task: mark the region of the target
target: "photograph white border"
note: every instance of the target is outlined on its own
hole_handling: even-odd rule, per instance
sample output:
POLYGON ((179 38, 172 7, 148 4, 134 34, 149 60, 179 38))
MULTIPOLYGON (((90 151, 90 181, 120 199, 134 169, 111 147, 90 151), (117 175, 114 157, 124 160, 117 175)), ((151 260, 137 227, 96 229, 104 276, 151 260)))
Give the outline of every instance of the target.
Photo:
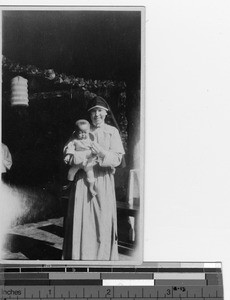
MULTIPOLYGON (((8 11, 19 10, 28 11, 33 10, 46 11, 50 10, 55 11, 66 11, 70 10, 75 11, 79 11, 83 10, 88 11, 139 11, 141 14, 141 58, 140 81, 140 163, 140 208, 138 216, 138 240, 135 252, 136 251, 138 252, 137 256, 134 260, 104 261, 68 260, 0 260, 0 264, 25 265, 59 265, 86 266, 101 265, 106 266, 116 265, 128 266, 139 265, 143 262, 144 246, 144 197, 144 187, 145 145, 145 128, 144 124, 145 108, 145 41, 145 6, 123 6, 121 5, 117 6, 113 5, 105 6, 101 5, 73 6, 40 6, 36 5, 32 6, 26 6, 16 5, 14 6, 0 6, 0 20, 2 25, 2 11, 8 11)), ((2 28, 0 28, 1 35, 2 37, 2 28)), ((1 54, 2 52, 2 42, 1 44, 1 54)), ((0 72, 1 77, 2 79, 2 72, 0 72)), ((0 186, 0 193, 1 191, 1 184, 0 186)), ((1 86, 0 91, 1 93, 1 86)))

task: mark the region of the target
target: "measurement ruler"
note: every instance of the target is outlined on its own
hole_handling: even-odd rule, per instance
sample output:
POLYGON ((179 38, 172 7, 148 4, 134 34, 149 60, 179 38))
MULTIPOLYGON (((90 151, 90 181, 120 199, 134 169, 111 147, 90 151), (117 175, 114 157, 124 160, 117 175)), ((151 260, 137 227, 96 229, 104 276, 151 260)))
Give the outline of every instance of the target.
POLYGON ((32 265, 17 266, 7 265, 1 266, 0 274, 3 284, 0 291, 1 299, 135 299, 139 300, 144 299, 150 299, 157 300, 163 298, 177 300, 212 300, 223 300, 223 284, 221 267, 220 263, 197 264, 187 263, 182 264, 170 263, 144 263, 143 265, 134 267, 97 267, 99 266, 91 267, 62 266, 32 265))

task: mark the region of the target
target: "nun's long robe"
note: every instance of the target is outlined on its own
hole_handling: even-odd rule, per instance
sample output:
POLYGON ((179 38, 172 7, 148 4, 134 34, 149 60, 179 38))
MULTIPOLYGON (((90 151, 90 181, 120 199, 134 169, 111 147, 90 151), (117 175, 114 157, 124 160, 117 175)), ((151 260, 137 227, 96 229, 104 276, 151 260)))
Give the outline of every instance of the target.
MULTIPOLYGON (((106 155, 94 169, 96 196, 92 197, 89 190, 85 172, 81 171, 77 174, 75 182, 70 193, 67 216, 65 222, 65 231, 63 249, 63 259, 68 260, 118 260, 117 218, 115 191, 113 169, 120 165, 124 151, 121 139, 118 131, 115 127, 105 124, 98 128, 91 127, 91 131, 95 137, 95 141, 106 151, 106 155)), ((76 151, 73 157, 72 163, 80 167, 85 157, 84 152, 76 151)), ((68 145, 64 148, 64 153, 68 145)))

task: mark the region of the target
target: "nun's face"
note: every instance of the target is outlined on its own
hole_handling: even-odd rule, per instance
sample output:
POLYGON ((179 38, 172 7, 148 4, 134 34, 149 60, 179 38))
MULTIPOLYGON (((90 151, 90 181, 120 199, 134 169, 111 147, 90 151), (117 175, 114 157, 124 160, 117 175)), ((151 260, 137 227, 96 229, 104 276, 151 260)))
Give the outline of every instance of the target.
POLYGON ((107 115, 107 111, 105 109, 101 108, 97 107, 99 108, 95 108, 90 111, 91 120, 94 126, 99 126, 104 123, 106 115, 107 115))

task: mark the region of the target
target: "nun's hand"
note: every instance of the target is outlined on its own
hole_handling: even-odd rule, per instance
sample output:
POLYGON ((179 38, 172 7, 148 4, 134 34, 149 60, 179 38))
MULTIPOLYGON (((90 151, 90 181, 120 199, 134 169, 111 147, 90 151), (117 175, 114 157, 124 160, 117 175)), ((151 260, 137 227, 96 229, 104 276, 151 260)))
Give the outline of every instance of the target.
POLYGON ((106 151, 96 142, 92 142, 91 147, 92 153, 96 154, 97 155, 102 158, 104 158, 106 154, 106 151))

